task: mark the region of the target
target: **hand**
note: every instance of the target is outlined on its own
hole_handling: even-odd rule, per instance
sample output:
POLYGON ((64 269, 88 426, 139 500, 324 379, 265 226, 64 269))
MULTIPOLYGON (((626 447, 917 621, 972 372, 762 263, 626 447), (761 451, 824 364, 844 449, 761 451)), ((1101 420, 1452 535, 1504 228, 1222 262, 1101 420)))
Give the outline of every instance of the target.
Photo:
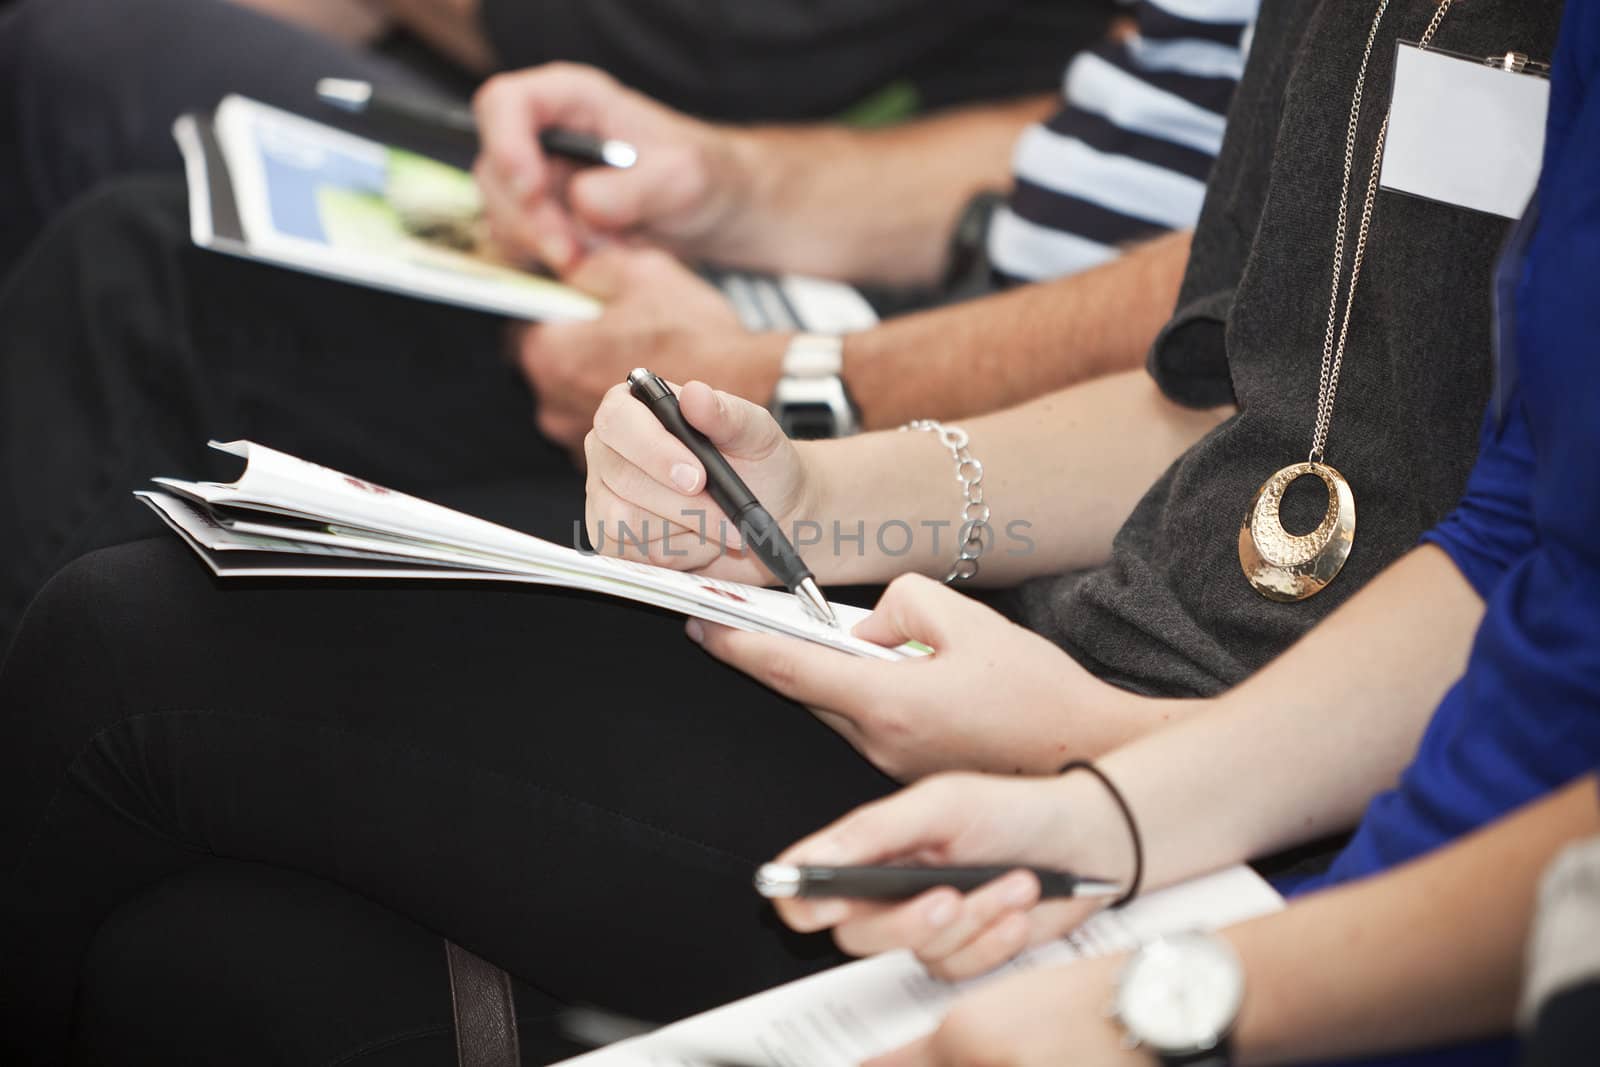
MULTIPOLYGON (((896 864, 983 866, 1011 864, 1074 871, 1105 878, 1121 877, 1133 859, 1121 832, 1120 817, 1106 794, 1084 789, 1084 777, 1023 779, 963 774, 933 777, 886 799, 863 807, 784 852, 777 862, 798 865, 859 865, 896 864)), ((1019 870, 964 896, 950 887, 933 889, 909 901, 890 903, 836 899, 793 899, 774 902, 781 919, 803 934, 831 929, 841 950, 860 957, 900 948, 911 949, 935 976, 957 980, 990 971, 1028 947, 1062 936, 1092 914, 1105 901, 1040 901, 1038 880, 1029 872, 1019 870)))
POLYGON ((1123 1030, 1107 1013, 1123 958, 1100 958, 1006 977, 963 996, 934 1034, 870 1061, 866 1067, 1140 1067, 1151 1067, 1154 1061, 1148 1052, 1123 1046, 1123 1030))
POLYGON ((703 239, 726 226, 738 196, 735 139, 729 132, 677 113, 625 87, 599 70, 578 65, 557 63, 491 78, 473 101, 484 145, 473 170, 483 192, 490 229, 497 244, 511 253, 536 257, 558 273, 565 273, 577 259, 588 235, 635 234, 686 252, 700 252, 703 239), (537 132, 552 125, 630 142, 641 151, 638 164, 626 170, 603 167, 577 168, 542 153, 537 132))
MULTIPOLYGON (((665 429, 650 410, 631 395, 625 382, 609 389, 595 414, 593 429, 584 440, 588 472, 585 519, 592 544, 600 553, 646 559, 655 564, 756 584, 771 584, 772 577, 756 555, 745 551, 740 534, 706 492, 706 471, 685 445, 665 429)), ((786 532, 815 513, 814 488, 800 450, 787 438, 766 409, 696 381, 676 390, 684 418, 709 438, 786 532)))
POLYGON ((691 626, 708 652, 810 709, 887 774, 906 781, 944 770, 973 769, 1004 773, 1048 773, 1074 757, 1097 755, 1131 738, 1145 719, 1141 699, 1099 681, 1049 641, 1011 622, 983 604, 919 575, 906 575, 890 585, 871 616, 854 629, 856 636, 891 648, 916 640, 937 650, 931 657, 897 663, 865 659, 792 638, 742 632, 709 624, 691 626))
POLYGON ((605 302, 599 320, 526 326, 520 340, 520 364, 538 399, 538 424, 546 436, 572 450, 579 447, 607 390, 624 380, 632 369, 643 365, 671 380, 712 380, 738 394, 762 401, 776 386, 784 337, 748 333, 722 294, 664 251, 611 245, 583 258, 566 280, 605 302))

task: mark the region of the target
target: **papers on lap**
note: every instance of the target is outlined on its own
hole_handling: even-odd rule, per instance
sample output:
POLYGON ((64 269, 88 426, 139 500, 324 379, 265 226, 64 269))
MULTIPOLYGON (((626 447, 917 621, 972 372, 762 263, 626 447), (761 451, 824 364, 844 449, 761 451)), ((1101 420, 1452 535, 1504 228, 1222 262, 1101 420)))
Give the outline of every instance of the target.
POLYGON ((892 660, 919 655, 913 648, 890 649, 855 638, 848 631, 868 613, 850 606, 834 605, 842 627, 834 629, 813 619, 791 594, 579 551, 399 493, 254 443, 241 441, 211 446, 247 461, 244 473, 234 483, 188 482, 170 478, 155 478, 156 489, 136 492, 218 576, 491 581, 570 588, 609 595, 746 630, 798 637, 861 656, 892 660))
POLYGON ((1068 939, 1035 948, 992 974, 956 985, 931 978, 910 953, 896 952, 852 963, 745 999, 566 1062, 570 1067, 850 1067, 933 1032, 960 992, 1008 974, 1126 950, 1163 935, 1199 929, 1215 929, 1281 909, 1282 898, 1250 869, 1238 867, 1145 896, 1122 911, 1101 913, 1068 939))
MULTIPOLYGON (((212 116, 185 115, 172 130, 185 159, 193 242, 202 247, 419 298, 534 321, 586 320, 598 316, 601 304, 577 290, 502 261, 487 242, 481 201, 472 175, 458 167, 360 137, 237 95, 225 97, 212 116)), ((749 329, 847 333, 876 325, 877 313, 855 289, 839 283, 795 276, 772 277, 720 272, 713 277, 749 329)))

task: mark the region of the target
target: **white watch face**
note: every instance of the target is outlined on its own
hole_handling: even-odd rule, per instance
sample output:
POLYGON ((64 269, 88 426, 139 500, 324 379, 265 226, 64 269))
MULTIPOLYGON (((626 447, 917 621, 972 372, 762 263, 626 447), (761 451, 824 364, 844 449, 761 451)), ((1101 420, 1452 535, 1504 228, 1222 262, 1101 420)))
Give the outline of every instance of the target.
POLYGON ((1131 960, 1117 993, 1117 1013, 1129 1033, 1157 1052, 1178 1054, 1203 1051, 1216 1045, 1230 1029, 1241 1006, 1243 991, 1243 968, 1227 943, 1213 936, 1194 934, 1163 939, 1146 946, 1131 960))

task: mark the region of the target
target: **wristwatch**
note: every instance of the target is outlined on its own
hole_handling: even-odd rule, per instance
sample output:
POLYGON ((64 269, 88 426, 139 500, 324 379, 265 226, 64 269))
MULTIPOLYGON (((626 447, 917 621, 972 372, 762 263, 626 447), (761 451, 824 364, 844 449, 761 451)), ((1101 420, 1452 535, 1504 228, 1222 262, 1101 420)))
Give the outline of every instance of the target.
POLYGON ((786 434, 791 438, 810 439, 841 437, 857 433, 860 427, 859 412, 851 399, 842 379, 843 337, 800 332, 792 339, 782 360, 782 374, 769 407, 786 434))
POLYGON ((1243 1000, 1244 973, 1241 961, 1226 940, 1210 934, 1191 933, 1162 938, 1147 945, 1132 957, 1121 975, 1113 1013, 1125 1032, 1125 1043, 1131 1048, 1143 1047, 1164 1067, 1227 1067, 1231 1062, 1230 1036, 1243 1000))

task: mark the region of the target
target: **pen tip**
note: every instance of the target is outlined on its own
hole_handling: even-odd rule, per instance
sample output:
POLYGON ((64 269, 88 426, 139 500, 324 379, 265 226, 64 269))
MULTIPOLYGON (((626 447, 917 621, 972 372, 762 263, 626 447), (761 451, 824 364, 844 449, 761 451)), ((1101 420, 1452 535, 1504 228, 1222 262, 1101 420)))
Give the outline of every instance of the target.
POLYGON ((816 619, 834 628, 839 628, 838 620, 831 606, 821 592, 813 578, 808 577, 802 580, 794 591, 807 611, 816 619))

